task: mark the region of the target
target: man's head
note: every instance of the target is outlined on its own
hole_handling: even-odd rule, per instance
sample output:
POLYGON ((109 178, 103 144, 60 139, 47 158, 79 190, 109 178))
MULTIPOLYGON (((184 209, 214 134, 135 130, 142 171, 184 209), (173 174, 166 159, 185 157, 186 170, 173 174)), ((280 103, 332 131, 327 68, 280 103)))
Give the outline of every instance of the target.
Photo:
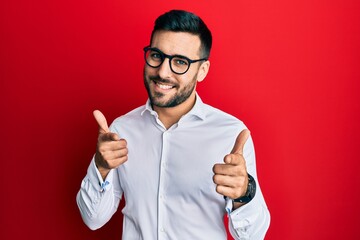
POLYGON ((207 75, 210 65, 208 58, 211 47, 211 33, 201 19, 192 13, 178 10, 174 10, 160 16, 155 22, 154 29, 151 36, 150 46, 144 48, 145 58, 146 63, 144 69, 144 83, 151 102, 154 108, 167 108, 179 106, 184 109, 189 109, 195 101, 197 82, 201 82, 207 75))
POLYGON ((201 43, 200 56, 202 58, 209 58, 210 52, 212 45, 212 36, 210 31, 206 25, 201 18, 192 13, 182 10, 172 10, 167 12, 160 16, 156 19, 154 28, 152 32, 150 44, 152 43, 153 37, 155 32, 163 30, 167 31, 178 32, 185 32, 190 33, 196 35, 200 38, 201 43))

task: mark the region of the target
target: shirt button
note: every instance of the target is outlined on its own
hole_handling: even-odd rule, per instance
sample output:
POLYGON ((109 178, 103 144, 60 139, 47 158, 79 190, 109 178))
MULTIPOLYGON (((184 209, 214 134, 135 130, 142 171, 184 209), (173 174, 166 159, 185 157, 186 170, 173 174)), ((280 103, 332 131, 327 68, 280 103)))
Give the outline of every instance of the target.
POLYGON ((165 229, 163 228, 160 229, 161 232, 165 232, 165 229))

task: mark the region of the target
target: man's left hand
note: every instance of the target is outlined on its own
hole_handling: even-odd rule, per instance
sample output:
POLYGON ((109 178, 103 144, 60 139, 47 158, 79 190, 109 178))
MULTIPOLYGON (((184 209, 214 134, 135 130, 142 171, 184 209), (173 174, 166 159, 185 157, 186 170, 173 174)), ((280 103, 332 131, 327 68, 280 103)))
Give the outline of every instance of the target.
MULTIPOLYGON (((243 156, 243 149, 245 144, 247 140, 250 135, 250 132, 247 128, 241 131, 236 140, 233 148, 230 154, 226 155, 224 158, 224 163, 219 163, 214 165, 213 169, 214 175, 213 180, 216 185, 216 191, 220 194, 228 197, 232 199, 236 199, 240 197, 244 196, 247 190, 248 182, 248 175, 245 160, 243 156)), ((236 206, 234 205, 235 209, 243 204, 237 203, 236 202, 236 206)))

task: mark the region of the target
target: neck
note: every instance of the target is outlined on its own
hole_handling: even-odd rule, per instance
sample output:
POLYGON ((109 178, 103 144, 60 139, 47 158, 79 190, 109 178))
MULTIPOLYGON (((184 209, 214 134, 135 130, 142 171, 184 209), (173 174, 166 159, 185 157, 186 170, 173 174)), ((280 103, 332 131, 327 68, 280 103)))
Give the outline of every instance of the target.
POLYGON ((179 121, 181 117, 190 111, 193 107, 195 103, 196 99, 196 96, 194 92, 187 100, 180 104, 174 107, 170 107, 164 108, 166 107, 161 107, 153 106, 154 111, 156 111, 158 115, 161 122, 162 122, 166 129, 168 129, 173 125, 179 121))

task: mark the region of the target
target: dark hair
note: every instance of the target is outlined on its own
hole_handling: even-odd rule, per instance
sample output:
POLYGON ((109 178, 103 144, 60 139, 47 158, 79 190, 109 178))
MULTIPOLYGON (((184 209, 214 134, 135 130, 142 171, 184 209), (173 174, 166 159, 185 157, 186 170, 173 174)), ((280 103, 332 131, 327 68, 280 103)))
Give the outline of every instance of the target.
POLYGON ((201 44, 201 51, 200 53, 202 58, 207 58, 209 57, 212 44, 212 36, 210 31, 206 25, 201 18, 194 14, 183 10, 172 10, 161 15, 156 19, 154 28, 151 35, 151 44, 153 37, 154 33, 161 30, 177 32, 186 32, 194 34, 200 37, 201 44))

